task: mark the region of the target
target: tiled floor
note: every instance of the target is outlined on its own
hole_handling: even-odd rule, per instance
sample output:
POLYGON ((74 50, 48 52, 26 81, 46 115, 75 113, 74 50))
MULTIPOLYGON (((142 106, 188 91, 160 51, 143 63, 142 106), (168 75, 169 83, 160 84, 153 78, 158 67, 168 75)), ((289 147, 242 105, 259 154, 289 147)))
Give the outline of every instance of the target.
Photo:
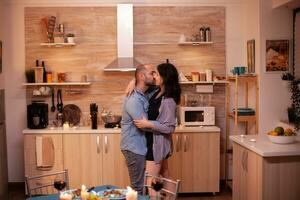
MULTIPOLYGON (((178 200, 230 200, 232 199, 232 195, 230 190, 226 189, 221 189, 221 192, 216 194, 214 197, 214 195, 210 193, 184 194, 180 194, 178 200)), ((9 195, 8 200, 22 200, 26 199, 24 192, 24 184, 20 183, 11 185, 9 185, 9 195)))

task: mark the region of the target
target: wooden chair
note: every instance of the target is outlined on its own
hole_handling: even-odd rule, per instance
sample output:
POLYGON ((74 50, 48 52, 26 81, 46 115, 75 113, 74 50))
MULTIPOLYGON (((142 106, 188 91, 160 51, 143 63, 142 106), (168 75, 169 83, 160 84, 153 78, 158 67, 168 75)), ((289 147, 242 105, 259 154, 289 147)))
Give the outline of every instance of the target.
POLYGON ((61 176, 60 179, 61 180, 65 181, 65 189, 69 190, 69 182, 68 171, 66 168, 65 170, 58 172, 50 173, 36 176, 32 176, 30 177, 26 175, 25 178, 25 182, 27 193, 29 197, 36 196, 47 195, 53 193, 57 193, 56 189, 54 187, 54 183, 55 179, 57 176, 61 176))
POLYGON ((167 178, 154 176, 146 172, 145 173, 144 182, 143 195, 147 195, 147 192, 150 193, 150 191, 154 191, 155 193, 159 192, 158 193, 159 200, 163 199, 164 200, 173 200, 177 199, 180 184, 180 180, 177 179, 176 181, 172 180, 167 178), (155 183, 158 182, 162 184, 161 187, 161 189, 159 191, 155 190, 155 183))

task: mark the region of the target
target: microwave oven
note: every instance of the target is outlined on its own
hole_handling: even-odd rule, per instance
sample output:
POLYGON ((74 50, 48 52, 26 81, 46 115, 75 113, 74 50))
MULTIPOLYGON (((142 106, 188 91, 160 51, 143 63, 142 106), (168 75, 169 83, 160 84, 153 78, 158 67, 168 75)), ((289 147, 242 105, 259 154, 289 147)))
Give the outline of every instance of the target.
POLYGON ((215 107, 180 107, 179 110, 179 114, 180 124, 184 126, 196 126, 211 125, 215 125, 215 107))

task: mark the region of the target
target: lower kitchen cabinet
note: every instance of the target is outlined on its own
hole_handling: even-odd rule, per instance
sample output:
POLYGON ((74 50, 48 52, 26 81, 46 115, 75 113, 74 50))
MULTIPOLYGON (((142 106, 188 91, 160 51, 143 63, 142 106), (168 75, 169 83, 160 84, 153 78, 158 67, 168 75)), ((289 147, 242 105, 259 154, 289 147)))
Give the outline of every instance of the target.
MULTIPOLYGON (((84 133, 41 134, 24 134, 25 174, 31 176, 46 173, 60 171, 67 168, 69 172, 70 188, 80 188, 83 183, 88 187, 106 184, 115 185, 123 188, 130 185, 128 172, 124 157, 120 150, 120 141, 121 135, 118 133, 104 133, 100 134, 84 133), (36 163, 36 138, 41 136, 51 137, 53 142, 55 157, 54 165, 50 168, 46 169, 38 169, 36 163)), ((220 156, 220 132, 202 133, 187 132, 183 133, 173 133, 173 154, 168 160, 171 179, 181 179, 180 192, 219 192, 220 156)))
POLYGON ((102 153, 100 143, 102 135, 96 134, 63 134, 63 149, 64 167, 68 170, 69 174, 70 188, 81 188, 81 185, 84 184, 88 187, 93 186, 102 185, 102 153))
POLYGON ((233 200, 299 200, 300 198, 300 156, 289 156, 267 157, 263 157, 250 150, 247 149, 238 144, 234 143, 233 146, 233 200))
MULTIPOLYGON (((64 169, 63 162, 63 154, 62 135, 60 134, 28 134, 24 135, 24 159, 25 175, 32 176, 40 175, 61 171, 64 169), (51 144, 49 151, 53 151, 54 159, 53 165, 48 167, 37 167, 37 151, 42 151, 42 149, 37 148, 37 137, 42 138, 51 138, 53 146, 51 144)), ((39 180, 32 184, 38 185, 46 183, 53 183, 54 179, 54 177, 50 177, 50 179, 48 178, 44 178, 39 180)), ((52 192, 57 192, 54 188, 52 192)), ((45 152, 48 154, 51 152, 45 152)))
POLYGON ((220 166, 220 133, 216 132, 212 132, 210 133, 177 133, 173 134, 173 155, 169 158, 168 162, 170 171, 170 177, 173 179, 181 179, 180 188, 180 192, 219 192, 220 166))
POLYGON ((124 188, 126 188, 126 186, 130 186, 130 183, 128 171, 126 164, 125 159, 120 149, 120 143, 121 135, 119 134, 104 134, 103 137, 103 144, 104 142, 102 153, 103 151, 103 176, 102 174, 104 184, 115 185, 124 188))
POLYGON ((262 199, 258 196, 259 194, 259 190, 261 190, 260 179, 262 175, 259 167, 262 161, 261 157, 253 152, 246 149, 238 145, 234 144, 233 155, 233 163, 234 167, 233 174, 233 199, 240 200, 249 200, 262 199))
POLYGON ((107 184, 123 187, 129 186, 129 178, 124 158, 120 150, 120 134, 63 134, 64 160, 64 167, 69 170, 70 188, 80 188, 82 184, 89 186, 87 187, 107 184))
POLYGON ((62 135, 60 134, 35 134, 29 135, 29 134, 24 136, 24 149, 25 171, 25 175, 33 176, 38 175, 55 172, 58 171, 63 170, 63 158, 62 154, 63 150, 62 143, 62 135), (41 168, 37 167, 37 159, 36 154, 37 156, 36 139, 38 137, 49 137, 52 139, 54 152, 54 162, 53 166, 46 168, 41 167, 41 168))

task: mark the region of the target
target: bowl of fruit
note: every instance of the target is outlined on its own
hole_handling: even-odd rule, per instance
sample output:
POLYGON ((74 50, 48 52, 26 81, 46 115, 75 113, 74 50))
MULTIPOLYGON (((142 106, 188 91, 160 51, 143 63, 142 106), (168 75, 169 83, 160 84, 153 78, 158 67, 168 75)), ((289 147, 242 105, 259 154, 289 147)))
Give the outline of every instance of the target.
POLYGON ((268 133, 269 140, 274 143, 279 144, 288 144, 292 143, 296 141, 296 134, 291 128, 287 128, 285 129, 282 127, 276 127, 275 129, 269 132, 268 133))

